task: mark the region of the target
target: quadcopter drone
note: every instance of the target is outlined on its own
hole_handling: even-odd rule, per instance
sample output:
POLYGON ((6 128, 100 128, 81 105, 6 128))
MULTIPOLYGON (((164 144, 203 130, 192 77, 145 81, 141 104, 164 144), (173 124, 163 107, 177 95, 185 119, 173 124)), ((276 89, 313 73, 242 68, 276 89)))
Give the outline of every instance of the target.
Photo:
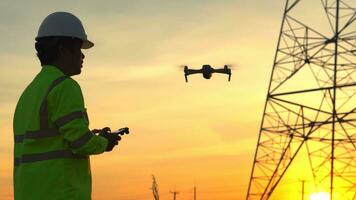
POLYGON ((187 76, 193 74, 202 73, 203 77, 206 79, 210 79, 213 73, 221 73, 229 75, 228 81, 230 81, 231 75, 231 68, 230 68, 226 65, 224 65, 224 68, 216 69, 213 68, 209 65, 203 65, 201 69, 188 69, 188 66, 184 66, 184 73, 186 82, 188 82, 188 80, 187 76))

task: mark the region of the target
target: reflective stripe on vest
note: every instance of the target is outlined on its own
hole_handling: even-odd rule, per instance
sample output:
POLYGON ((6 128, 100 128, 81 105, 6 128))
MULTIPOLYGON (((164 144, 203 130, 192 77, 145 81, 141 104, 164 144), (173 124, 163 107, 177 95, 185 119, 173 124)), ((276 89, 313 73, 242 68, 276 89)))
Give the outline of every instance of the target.
POLYGON ((75 111, 56 120, 55 123, 58 127, 62 126, 71 121, 75 119, 82 118, 86 119, 87 113, 82 111, 75 111))
MULTIPOLYGON (((15 135, 15 143, 22 143, 24 139, 37 139, 55 136, 58 135, 59 135, 59 131, 55 128, 49 128, 47 129, 43 129, 35 131, 27 131, 25 134, 21 135, 15 135)), ((56 120, 55 124, 59 127, 64 125, 69 122, 75 119, 82 118, 86 119, 87 117, 87 113, 85 112, 80 111, 77 111, 73 112, 60 118, 61 119, 56 120)))
MULTIPOLYGON (((69 150, 58 150, 60 151, 55 151, 43 153, 33 154, 27 154, 22 156, 22 158, 15 158, 14 163, 15 166, 18 166, 20 163, 40 161, 52 159, 63 158, 87 158, 86 156, 78 155, 79 154, 74 154, 69 150)), ((93 133, 89 131, 82 136, 76 140, 70 143, 69 146, 72 148, 78 148, 86 144, 91 138, 94 134, 93 133)), ((26 137, 27 139, 27 134, 26 137)), ((16 141, 16 136, 15 139, 16 141)), ((20 138, 19 136, 18 139, 20 138)), ((23 136, 22 139, 23 141, 23 136)))
POLYGON ((15 143, 22 143, 24 139, 24 136, 26 135, 15 135, 14 138, 15 143))
POLYGON ((22 143, 24 139, 37 139, 49 137, 55 136, 60 134, 59 133, 57 129, 53 128, 48 128, 50 129, 46 129, 34 131, 27 131, 25 134, 21 135, 15 135, 15 143, 22 143))
POLYGON ((93 133, 89 131, 90 132, 88 132, 84 134, 79 138, 76 140, 72 142, 70 142, 69 146, 72 148, 78 148, 82 146, 88 142, 94 134, 93 133))
POLYGON ((26 154, 24 155, 20 158, 15 158, 14 165, 16 166, 22 163, 28 163, 32 162, 48 160, 62 158, 82 159, 88 158, 88 156, 81 155, 72 153, 70 150, 57 150, 59 151, 54 151, 42 153, 30 154, 26 154))
POLYGON ((48 105, 47 98, 52 89, 56 86, 63 81, 69 77, 66 76, 62 76, 53 81, 49 87, 45 95, 40 107, 40 111, 39 116, 40 114, 40 128, 41 130, 49 128, 48 127, 48 105))

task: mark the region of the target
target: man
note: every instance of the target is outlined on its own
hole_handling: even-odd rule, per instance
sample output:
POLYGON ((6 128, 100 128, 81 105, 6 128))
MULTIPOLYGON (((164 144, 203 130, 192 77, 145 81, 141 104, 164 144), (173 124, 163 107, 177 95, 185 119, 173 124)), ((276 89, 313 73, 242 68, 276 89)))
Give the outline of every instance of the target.
POLYGON ((24 91, 20 98, 16 108, 13 124, 15 141, 14 148, 14 194, 15 200, 91 200, 91 176, 89 155, 100 154, 106 151, 111 151, 118 143, 120 136, 110 133, 110 129, 106 127, 100 131, 90 131, 88 127, 89 123, 80 86, 70 76, 81 74, 84 55, 80 50, 91 48, 94 44, 88 40, 80 19, 69 13, 63 12, 55 12, 45 18, 40 27, 36 39, 35 47, 37 51, 37 55, 41 63, 42 69, 24 91))

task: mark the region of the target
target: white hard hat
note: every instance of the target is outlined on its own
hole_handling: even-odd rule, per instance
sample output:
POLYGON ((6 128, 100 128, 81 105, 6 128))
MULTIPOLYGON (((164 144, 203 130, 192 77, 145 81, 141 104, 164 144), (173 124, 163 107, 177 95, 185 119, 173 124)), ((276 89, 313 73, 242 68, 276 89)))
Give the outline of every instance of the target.
POLYGON ((44 19, 39 28, 38 33, 36 40, 43 37, 47 37, 56 36, 60 37, 63 36, 68 37, 72 37, 80 39, 83 41, 82 48, 85 49, 91 48, 95 44, 88 40, 83 26, 81 22, 77 17, 70 13, 66 12, 56 12, 49 15, 44 19))

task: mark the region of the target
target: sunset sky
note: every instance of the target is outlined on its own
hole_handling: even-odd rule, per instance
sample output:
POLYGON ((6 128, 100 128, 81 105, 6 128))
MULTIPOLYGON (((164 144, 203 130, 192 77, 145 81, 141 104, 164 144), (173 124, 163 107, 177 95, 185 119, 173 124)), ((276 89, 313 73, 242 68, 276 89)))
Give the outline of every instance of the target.
MULTIPOLYGON (((245 198, 255 150, 284 7, 285 0, 264 1, 256 0, 203 0, 187 1, 142 0, 132 1, 127 0, 75 1, 66 0, 58 1, 34 1, 0 0, 0 101, 0 199, 7 200, 13 199, 12 177, 13 159, 13 145, 12 118, 17 101, 21 93, 41 68, 35 54, 34 41, 39 25, 48 14, 57 11, 71 12, 80 18, 85 27, 89 39, 95 43, 94 48, 82 51, 85 55, 83 73, 73 78, 79 82, 83 91, 92 129, 108 126, 114 129, 126 126, 130 128, 131 134, 123 137, 118 147, 114 151, 91 157, 91 165, 93 180, 92 200, 144 200, 153 199, 151 190, 152 174, 156 176, 161 199, 173 199, 170 191, 178 190, 177 200, 193 200, 193 186, 197 187, 198 199, 211 200, 239 200, 245 198), (232 73, 231 83, 227 81, 227 76, 216 74, 208 81, 200 75, 189 76, 189 83, 185 83, 182 70, 178 66, 187 65, 193 68, 200 68, 203 63, 218 67, 229 63, 238 67, 232 73)), ((279 194, 287 199, 288 194, 279 194)))

